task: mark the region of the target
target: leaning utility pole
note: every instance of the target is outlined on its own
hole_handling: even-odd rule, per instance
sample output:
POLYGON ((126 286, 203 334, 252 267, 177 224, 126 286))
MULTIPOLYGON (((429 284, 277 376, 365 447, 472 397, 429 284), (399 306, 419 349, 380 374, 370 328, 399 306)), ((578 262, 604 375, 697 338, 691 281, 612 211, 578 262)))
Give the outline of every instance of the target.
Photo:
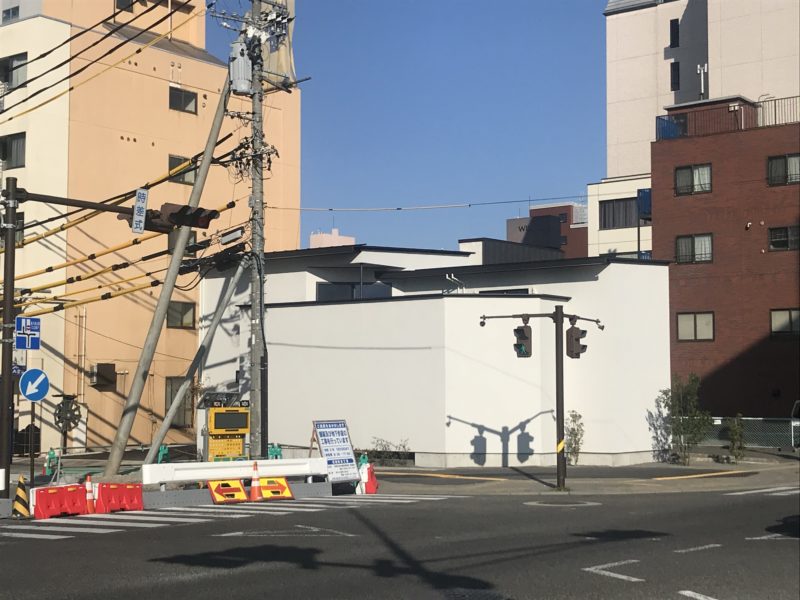
MULTIPOLYGON (((251 166, 252 194, 250 199, 251 215, 250 219, 252 252, 250 302, 251 309, 250 321, 250 456, 255 457, 265 456, 267 430, 267 407, 262 405, 263 400, 262 391, 266 392, 262 375, 266 370, 265 348, 262 343, 264 309, 263 302, 264 213, 263 204, 263 95, 263 44, 259 35, 251 35, 248 40, 252 69, 252 161, 251 166)), ((253 0, 251 16, 256 33, 261 26, 262 5, 261 0, 253 0)))
MULTIPOLYGON (((110 452, 104 475, 109 476, 117 474, 123 458, 125 449, 136 417, 162 327, 166 317, 169 303, 172 295, 191 230, 190 226, 182 226, 179 230, 171 260, 163 281, 162 288, 144 344, 130 390, 123 409, 119 425, 110 452)), ((192 208, 196 208, 199 203, 223 121, 230 89, 230 81, 227 76, 222 90, 207 141, 196 176, 188 204, 192 208)))

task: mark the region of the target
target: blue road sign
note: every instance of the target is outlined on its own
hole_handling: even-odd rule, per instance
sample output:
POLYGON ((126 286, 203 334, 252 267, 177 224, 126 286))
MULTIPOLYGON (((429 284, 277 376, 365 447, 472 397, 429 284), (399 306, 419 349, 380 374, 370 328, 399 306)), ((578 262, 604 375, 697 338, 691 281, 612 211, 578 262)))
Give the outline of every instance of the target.
POLYGON ((37 402, 42 400, 46 395, 49 390, 49 380, 46 374, 41 369, 28 369, 20 378, 19 385, 20 393, 28 400, 32 402, 37 402))
POLYGON ((40 350, 41 322, 40 318, 32 317, 21 317, 16 317, 15 332, 15 348, 21 350, 40 350))

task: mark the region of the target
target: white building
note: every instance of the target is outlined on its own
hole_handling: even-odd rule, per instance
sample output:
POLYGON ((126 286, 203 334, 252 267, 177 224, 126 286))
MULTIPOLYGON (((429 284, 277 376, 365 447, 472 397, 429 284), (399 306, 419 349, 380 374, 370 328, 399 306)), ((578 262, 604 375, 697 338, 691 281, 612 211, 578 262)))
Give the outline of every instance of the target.
POLYGON ((645 224, 637 234, 635 219, 621 205, 631 204, 638 190, 650 188, 650 143, 655 140, 655 116, 666 114, 666 106, 708 98, 743 96, 755 101, 800 95, 800 3, 795 0, 609 0, 606 7, 607 139, 607 174, 603 180, 588 185, 589 225, 588 244, 590 257, 609 253, 626 254, 651 250, 649 226, 645 224))
MULTIPOLYGON (((550 318, 533 319, 533 358, 517 358, 512 346, 519 319, 490 319, 481 327, 480 316, 550 313, 561 303, 566 313, 602 319, 605 331, 586 323, 588 351, 578 360, 565 359, 565 408, 581 413, 586 430, 581 464, 626 464, 651 460, 651 440, 645 417, 659 391, 669 386, 668 269, 662 264, 600 258, 494 263, 490 240, 465 244, 480 251, 475 254, 359 246, 267 254, 266 330, 269 361, 269 442, 307 446, 313 419, 346 418, 356 448, 368 449, 377 438, 397 445, 405 442, 415 454, 416 465, 449 466, 555 464, 555 326, 550 318)), ((246 391, 249 330, 248 284, 244 281, 227 309, 200 379, 209 391, 246 391)), ((201 292, 203 321, 208 322, 232 269, 204 278, 201 292)))

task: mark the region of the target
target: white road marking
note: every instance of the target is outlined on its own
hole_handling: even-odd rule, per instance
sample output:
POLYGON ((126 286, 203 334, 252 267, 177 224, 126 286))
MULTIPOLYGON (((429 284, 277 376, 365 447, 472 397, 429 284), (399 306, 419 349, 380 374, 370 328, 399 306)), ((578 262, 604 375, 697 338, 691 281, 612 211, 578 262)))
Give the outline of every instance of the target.
POLYGON ((200 523, 207 522, 211 519, 207 517, 201 518, 196 517, 172 516, 166 515, 158 517, 159 516, 142 515, 141 512, 128 512, 119 515, 113 514, 102 514, 84 515, 83 518, 88 518, 102 520, 115 520, 132 519, 138 521, 164 521, 180 523, 200 523))
POLYGON ((221 507, 217 508, 211 507, 174 507, 170 508, 150 510, 142 511, 148 514, 159 515, 159 514, 179 516, 218 517, 227 518, 243 518, 247 515, 231 513, 228 509, 221 507))
POLYGON ((635 582, 644 582, 644 579, 637 578, 612 572, 605 570, 607 568, 637 563, 641 561, 632 559, 632 560, 621 561, 599 565, 582 569, 582 570, 593 573, 609 577, 616 578, 626 581, 635 582))
MULTIPOLYGON (((52 518, 41 521, 41 526, 44 527, 49 523, 73 525, 108 526, 109 523, 100 521, 92 522, 93 515, 78 516, 63 518, 52 518)), ((158 527, 166 525, 166 523, 141 523, 133 521, 129 521, 115 520, 113 524, 116 526, 139 527, 158 527)))
POLYGON ((325 509, 321 508, 313 508, 293 507, 287 504, 283 503, 279 506, 254 505, 248 504, 241 505, 237 504, 230 505, 230 510, 245 512, 257 512, 272 513, 278 511, 304 513, 309 512, 319 512, 325 509))
POLYGON ((797 489, 792 487, 782 486, 784 487, 766 488, 767 489, 750 490, 723 494, 729 496, 736 496, 754 494, 762 493, 777 492, 797 489))
POLYGON ((280 530, 240 531, 214 535, 214 537, 357 537, 357 535, 343 532, 338 530, 321 528, 296 524, 295 529, 285 530, 280 530))
POLYGON ((409 504, 419 502, 415 499, 384 498, 373 496, 365 496, 357 496, 335 497, 330 499, 329 502, 334 503, 342 503, 340 502, 371 504, 369 503, 382 504, 409 504))
POLYGON ((774 496, 783 496, 796 495, 800 494, 800 488, 796 489, 795 489, 787 491, 772 493, 771 493, 767 495, 774 496))
POLYGON ((746 537, 745 540, 753 541, 756 540, 771 540, 788 539, 790 540, 798 538, 787 536, 777 533, 773 533, 775 534, 770 534, 758 537, 746 537))
POLYGON ((42 539, 67 539, 75 536, 56 535, 50 534, 27 533, 7 532, 0 531, 0 536, 6 537, 17 538, 42 539))
POLYGON ((715 598, 687 590, 683 590, 678 592, 680 595, 698 600, 716 600, 715 598))
POLYGON ((32 530, 40 530, 64 532, 83 532, 103 534, 106 533, 120 532, 125 530, 119 529, 111 529, 92 527, 80 527, 58 526, 51 526, 47 525, 43 522, 41 525, 9 525, 3 526, 7 529, 32 530))
POLYGON ((706 545, 678 550, 674 550, 674 553, 687 553, 704 550, 708 549, 721 547, 721 544, 708 544, 706 545))

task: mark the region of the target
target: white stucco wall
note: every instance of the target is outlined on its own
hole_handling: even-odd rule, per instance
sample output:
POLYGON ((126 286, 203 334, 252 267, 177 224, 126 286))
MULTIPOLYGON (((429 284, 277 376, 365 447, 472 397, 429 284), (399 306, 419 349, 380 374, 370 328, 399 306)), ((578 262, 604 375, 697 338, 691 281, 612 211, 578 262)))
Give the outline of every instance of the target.
MULTIPOLYGON (((599 205, 600 201, 622 198, 632 198, 637 196, 637 189, 651 188, 651 181, 649 175, 634 177, 621 177, 587 185, 588 222, 587 243, 589 256, 597 256, 613 252, 620 253, 637 252, 637 228, 629 228, 600 230, 600 209, 599 205)), ((652 249, 652 226, 641 226, 640 231, 640 249, 644 251, 652 249)))

